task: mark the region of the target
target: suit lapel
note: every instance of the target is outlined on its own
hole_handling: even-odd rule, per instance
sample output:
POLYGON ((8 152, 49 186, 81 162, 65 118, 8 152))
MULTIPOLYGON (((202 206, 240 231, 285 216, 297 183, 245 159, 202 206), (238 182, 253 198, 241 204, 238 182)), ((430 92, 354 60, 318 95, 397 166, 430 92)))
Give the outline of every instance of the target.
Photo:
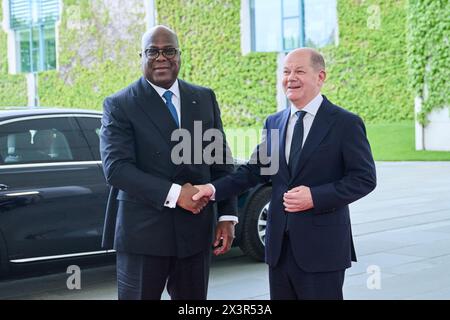
POLYGON ((201 121, 202 119, 200 108, 200 103, 197 96, 186 82, 179 80, 180 97, 181 105, 181 128, 187 129, 192 135, 194 132, 194 121, 201 121))
POLYGON ((330 129, 334 121, 334 116, 333 118, 334 111, 330 102, 324 97, 322 103, 316 115, 311 128, 309 132, 306 140, 301 152, 298 168, 296 172, 292 174, 291 181, 293 181, 300 173, 302 169, 312 154, 319 145, 330 129))
POLYGON ((172 145, 171 138, 172 133, 177 127, 167 107, 160 96, 146 80, 144 77, 141 77, 137 87, 136 94, 134 97, 138 105, 149 118, 157 129, 163 138, 163 140, 171 146, 172 145))
POLYGON ((282 114, 282 115, 279 121, 280 121, 276 126, 276 128, 280 129, 279 144, 279 173, 287 180, 289 180, 289 171, 285 154, 286 134, 288 124, 290 116, 290 108, 286 108, 282 114))

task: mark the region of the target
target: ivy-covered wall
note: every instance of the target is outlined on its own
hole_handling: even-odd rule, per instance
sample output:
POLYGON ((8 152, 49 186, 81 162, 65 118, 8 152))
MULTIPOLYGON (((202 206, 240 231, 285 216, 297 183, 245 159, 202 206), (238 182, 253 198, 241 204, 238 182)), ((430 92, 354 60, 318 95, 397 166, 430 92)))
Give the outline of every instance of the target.
POLYGON ((9 106, 26 105, 27 103, 26 78, 22 75, 9 75, 8 72, 7 35, 4 31, 1 24, 3 20, 3 3, 4 2, 0 1, 0 106, 9 106))
POLYGON ((334 102, 360 115, 368 122, 394 122, 407 119, 414 119, 413 100, 411 92, 408 88, 408 71, 406 61, 406 17, 407 11, 406 0, 338 0, 339 46, 324 49, 325 58, 328 63, 328 80, 323 91, 334 102))
POLYGON ((59 35, 58 52, 59 72, 51 71, 43 73, 39 76, 39 92, 41 105, 54 106, 75 107, 93 109, 101 109, 104 98, 134 81, 141 75, 139 56, 141 35, 145 30, 145 14, 142 0, 64 0, 59 35))
POLYGON ((183 52, 181 77, 189 81, 214 88, 221 107, 223 120, 226 125, 233 126, 261 125, 268 114, 276 112, 276 53, 251 53, 245 56, 241 55, 240 24, 240 0, 181 0, 175 1, 157 0, 158 22, 169 26, 178 32, 179 38, 183 52))
POLYGON ((450 8, 450 2, 447 0, 410 0, 408 14, 408 61, 410 69, 410 83, 415 95, 423 100, 422 109, 418 116, 419 121, 424 125, 427 121, 426 116, 432 109, 450 106, 450 45, 449 41, 450 29, 450 20, 449 16, 450 8))
MULTIPOLYGON (((166 24, 178 32, 183 53, 181 77, 185 80, 214 88, 221 106, 225 126, 231 127, 255 125, 260 126, 265 117, 276 110, 276 53, 251 53, 243 57, 240 48, 240 0, 156 0, 158 23, 166 24)), ((393 122, 404 119, 413 119, 413 95, 408 85, 408 71, 406 61, 406 32, 407 0, 338 0, 339 45, 323 49, 328 65, 328 80, 323 91, 333 101, 359 114, 368 122, 393 122)), ((41 105, 100 109, 104 97, 127 85, 139 77, 141 72, 138 54, 140 47, 140 37, 145 29, 145 14, 142 0, 63 0, 63 14, 59 31, 58 55, 59 70, 42 73, 39 78, 39 92, 41 105)), ((6 34, 0 31, 0 105, 26 104, 26 83, 23 76, 7 76, 6 53, 6 34)))

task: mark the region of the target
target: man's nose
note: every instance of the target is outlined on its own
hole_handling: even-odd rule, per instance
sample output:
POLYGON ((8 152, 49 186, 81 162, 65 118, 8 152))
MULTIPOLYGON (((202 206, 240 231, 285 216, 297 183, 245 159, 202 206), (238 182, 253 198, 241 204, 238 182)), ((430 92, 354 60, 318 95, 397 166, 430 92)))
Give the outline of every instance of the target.
POLYGON ((296 76, 295 72, 290 72, 288 75, 288 82, 295 81, 297 79, 296 76))
POLYGON ((159 52, 159 54, 157 58, 156 57, 155 61, 165 61, 168 59, 161 53, 163 52, 159 52))

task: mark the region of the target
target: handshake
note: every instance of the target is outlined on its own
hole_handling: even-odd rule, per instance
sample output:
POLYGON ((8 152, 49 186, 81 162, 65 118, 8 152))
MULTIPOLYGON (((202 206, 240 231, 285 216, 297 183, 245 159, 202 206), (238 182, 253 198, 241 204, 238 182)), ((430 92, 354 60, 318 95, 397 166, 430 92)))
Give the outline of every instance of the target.
POLYGON ((192 212, 193 214, 197 214, 207 205, 214 193, 214 191, 212 187, 208 185, 194 185, 187 183, 182 186, 181 191, 179 197, 177 201, 177 205, 187 210, 192 212))

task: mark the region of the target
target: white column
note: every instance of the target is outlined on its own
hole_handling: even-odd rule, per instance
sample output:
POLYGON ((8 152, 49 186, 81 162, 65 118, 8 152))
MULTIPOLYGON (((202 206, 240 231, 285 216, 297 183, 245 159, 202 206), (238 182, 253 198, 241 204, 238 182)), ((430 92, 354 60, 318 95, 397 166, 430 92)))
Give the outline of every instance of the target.
POLYGON ((416 97, 415 100, 415 149, 418 150, 424 150, 424 135, 423 137, 424 130, 423 126, 419 123, 417 119, 417 115, 421 110, 422 103, 422 99, 420 97, 416 97))
POLYGON ((18 61, 16 52, 15 35, 14 31, 10 29, 9 10, 9 0, 2 0, 3 16, 2 26, 4 31, 7 33, 7 44, 8 66, 8 74, 18 74, 18 61))
POLYGON ((250 5, 249 0, 241 0, 240 17, 240 22, 241 44, 241 49, 242 55, 245 55, 251 52, 251 26, 250 5))
POLYGON ((153 27, 157 24, 157 16, 156 9, 155 5, 154 0, 144 0, 144 5, 146 14, 145 18, 147 26, 147 30, 153 27))
POLYGON ((38 87, 38 77, 37 73, 29 73, 27 74, 26 75, 27 82, 28 100, 28 106, 31 107, 35 107, 39 106, 38 87))

